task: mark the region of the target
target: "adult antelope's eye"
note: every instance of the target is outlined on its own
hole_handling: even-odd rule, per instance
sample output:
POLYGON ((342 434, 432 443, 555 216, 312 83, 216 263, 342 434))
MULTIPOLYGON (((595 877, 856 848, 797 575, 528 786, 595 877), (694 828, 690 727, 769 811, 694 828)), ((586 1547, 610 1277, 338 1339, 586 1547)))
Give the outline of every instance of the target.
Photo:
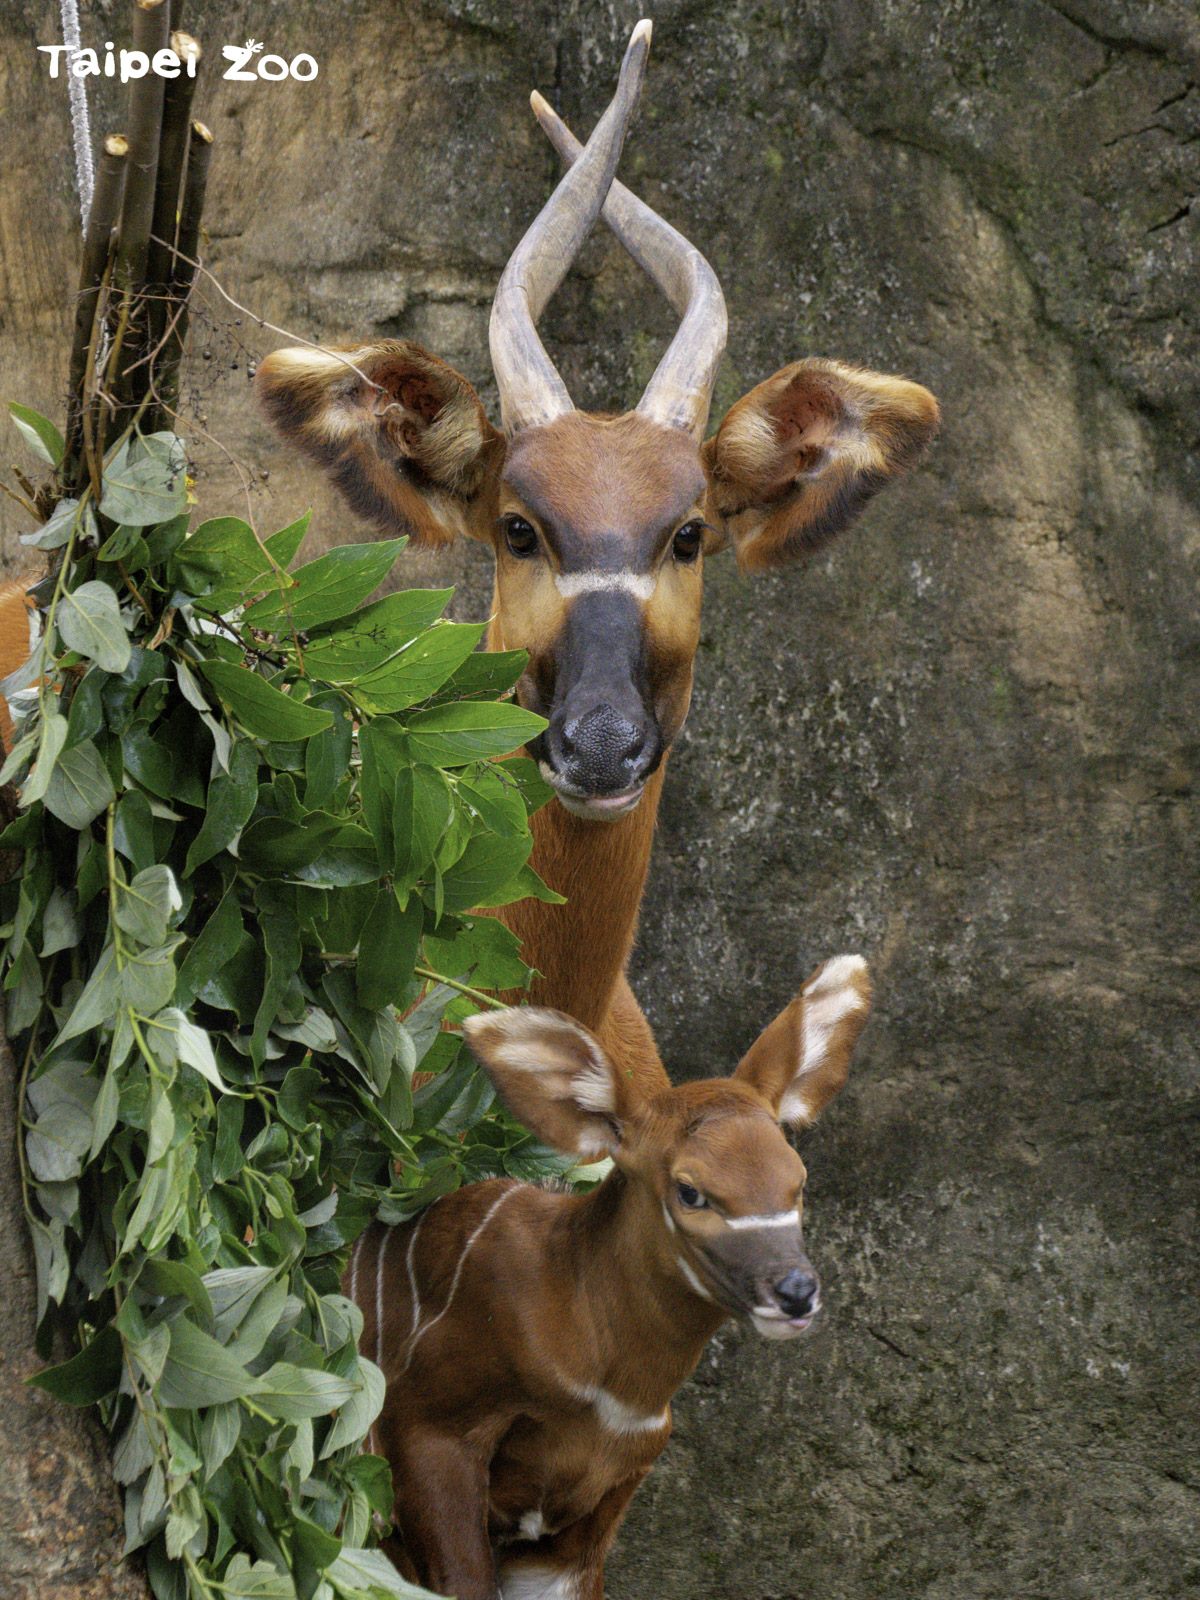
POLYGON ((520 559, 527 559, 537 554, 539 546, 538 537, 535 530, 529 522, 519 517, 509 517, 504 524, 504 534, 507 547, 511 554, 520 559))
POLYGON ((673 543, 673 554, 677 561, 686 564, 694 562, 700 553, 705 525, 697 520, 684 525, 675 533, 673 543))
POLYGON ((678 1200, 683 1207, 690 1210, 704 1209, 708 1203, 703 1194, 691 1184, 679 1182, 676 1189, 678 1200))

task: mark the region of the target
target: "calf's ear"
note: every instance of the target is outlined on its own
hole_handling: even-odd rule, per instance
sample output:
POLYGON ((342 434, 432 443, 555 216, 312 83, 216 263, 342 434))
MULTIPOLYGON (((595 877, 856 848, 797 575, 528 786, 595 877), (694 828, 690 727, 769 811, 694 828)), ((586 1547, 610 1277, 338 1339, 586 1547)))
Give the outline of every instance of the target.
POLYGON ((462 533, 486 539, 494 521, 497 486, 504 450, 502 436, 491 425, 472 386, 452 368, 416 344, 404 341, 386 341, 338 351, 302 346, 275 351, 260 363, 255 387, 264 412, 282 436, 320 464, 357 514, 387 535, 406 534, 419 546, 443 545, 462 533))
POLYGON ((473 1015, 462 1024, 466 1042, 515 1116, 554 1149, 592 1159, 616 1153, 622 1141, 624 1126, 641 1101, 631 1080, 622 1080, 593 1035, 579 1023, 557 1011, 531 1007, 516 1007, 473 1015))
POLYGON ((808 1127, 844 1085, 855 1046, 870 1013, 871 985, 866 964, 860 955, 844 955, 827 960, 810 977, 799 994, 759 1036, 733 1074, 756 1089, 771 1104, 781 1122, 796 1127, 808 1127))
POLYGON ((851 524, 878 491, 915 464, 935 434, 940 412, 932 393, 915 383, 813 357, 787 365, 735 403, 702 451, 710 489, 705 513, 734 548, 739 565, 746 571, 767 570, 812 553, 851 524))

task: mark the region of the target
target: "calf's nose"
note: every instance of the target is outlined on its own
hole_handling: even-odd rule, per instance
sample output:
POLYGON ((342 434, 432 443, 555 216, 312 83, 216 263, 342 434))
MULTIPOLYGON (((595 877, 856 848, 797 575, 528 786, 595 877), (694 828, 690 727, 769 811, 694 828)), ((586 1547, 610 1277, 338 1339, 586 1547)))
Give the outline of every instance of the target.
POLYGON ((819 1288, 818 1280, 814 1274, 808 1271, 793 1269, 774 1285, 774 1292, 779 1306, 789 1318, 800 1318, 809 1314, 815 1305, 819 1288))

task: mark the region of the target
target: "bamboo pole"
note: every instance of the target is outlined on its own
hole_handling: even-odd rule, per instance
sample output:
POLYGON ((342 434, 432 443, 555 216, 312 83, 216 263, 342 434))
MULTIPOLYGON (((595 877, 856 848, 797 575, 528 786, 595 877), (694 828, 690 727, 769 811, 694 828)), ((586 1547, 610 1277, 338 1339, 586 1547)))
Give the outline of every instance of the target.
POLYGON ((113 230, 119 216, 129 148, 128 140, 122 134, 110 134, 104 140, 84 242, 70 358, 66 442, 60 477, 65 486, 72 486, 78 475, 85 401, 85 382, 101 288, 109 263, 113 230))
POLYGON ((159 363, 158 397, 168 425, 173 425, 179 394, 179 370, 185 344, 189 317, 188 302, 195 275, 194 263, 199 255, 200 228, 213 140, 211 131, 200 121, 192 121, 183 194, 180 210, 177 246, 167 309, 170 321, 159 363))
MULTIPOLYGON (((166 80, 152 72, 131 83, 129 110, 130 160, 122 210, 117 260, 116 285, 123 292, 132 292, 143 282, 154 208, 155 187, 166 80)), ((169 18, 167 0, 135 0, 132 38, 133 48, 144 52, 150 58, 167 46, 169 18)))
MULTIPOLYGON (((151 229, 146 268, 146 282, 159 294, 169 281, 188 138, 192 102, 197 80, 187 74, 188 63, 198 63, 201 53, 200 44, 190 35, 177 30, 170 35, 170 46, 183 65, 179 76, 167 81, 165 87, 151 229)), ((162 300, 157 298, 151 304, 151 349, 160 337, 166 320, 162 300)))
MULTIPOLYGON (((110 420, 109 436, 121 426, 120 414, 131 411, 145 391, 149 373, 138 364, 147 347, 145 303, 140 298, 144 284, 153 213, 166 79, 151 71, 130 84, 129 127, 130 152, 113 275, 115 294, 111 312, 115 320, 111 357, 107 368, 108 390, 115 407, 110 420)), ((168 45, 169 11, 167 0, 135 0, 132 30, 132 46, 150 58, 168 45)))

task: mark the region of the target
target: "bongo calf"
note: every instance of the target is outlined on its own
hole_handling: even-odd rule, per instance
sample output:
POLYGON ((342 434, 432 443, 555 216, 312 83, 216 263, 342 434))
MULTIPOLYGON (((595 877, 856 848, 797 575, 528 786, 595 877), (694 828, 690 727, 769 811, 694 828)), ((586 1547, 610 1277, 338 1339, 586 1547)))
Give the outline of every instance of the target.
POLYGON ((861 957, 841 956, 824 963, 757 1040, 730 1077, 691 1082, 649 1094, 631 1073, 616 1070, 590 1031, 558 1012, 519 1007, 476 1015, 463 1024, 469 1046, 514 1114, 550 1146, 586 1158, 612 1157, 611 1174, 591 1193, 572 1196, 501 1178, 470 1185, 398 1228, 372 1227, 357 1246, 350 1277, 365 1318, 363 1349, 381 1365, 389 1385, 374 1444, 391 1462, 396 1488, 394 1558, 408 1577, 459 1600, 602 1600, 605 1556, 630 1500, 670 1436, 670 1398, 696 1365, 708 1339, 730 1314, 745 1317, 764 1338, 788 1339, 806 1331, 821 1309, 819 1282, 805 1251, 801 1225, 805 1167, 779 1126, 807 1127, 842 1086, 870 1005, 870 982, 861 957))

